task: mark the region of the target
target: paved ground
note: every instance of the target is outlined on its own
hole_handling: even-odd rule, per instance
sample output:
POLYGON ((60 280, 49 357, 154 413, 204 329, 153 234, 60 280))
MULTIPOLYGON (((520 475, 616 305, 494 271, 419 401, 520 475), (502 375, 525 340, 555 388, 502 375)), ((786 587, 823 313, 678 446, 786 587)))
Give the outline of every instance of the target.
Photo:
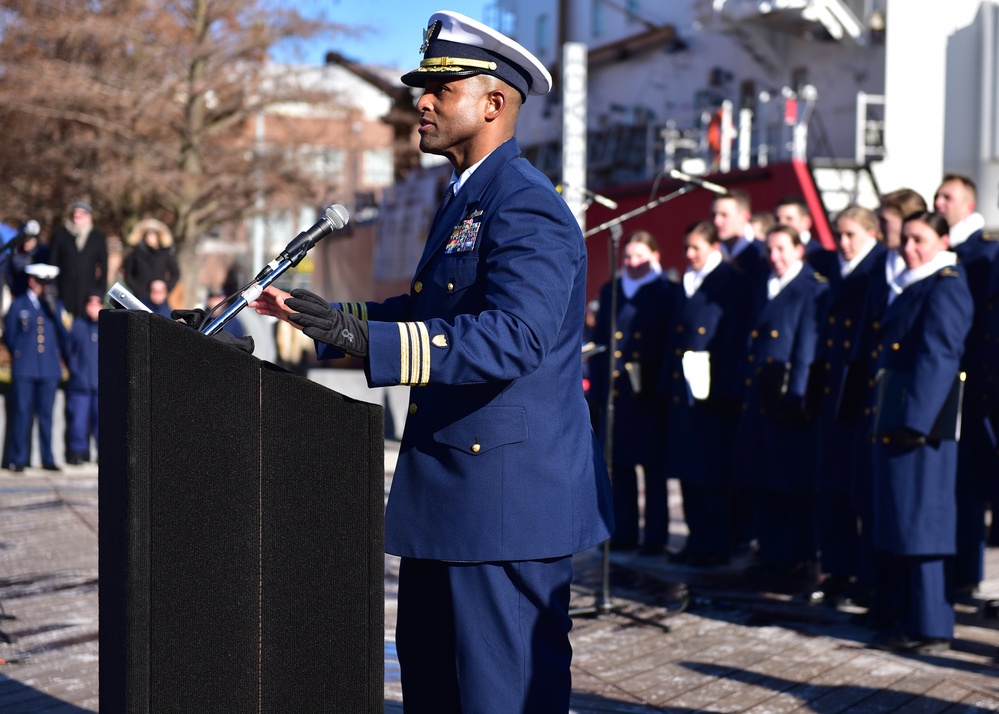
MULTIPOLYGON (((870 633, 853 622, 856 613, 806 605, 793 595, 760 592, 744 587, 739 563, 717 573, 678 568, 659 557, 613 554, 609 561, 611 605, 609 613, 576 617, 572 634, 574 690, 572 705, 576 714, 671 712, 966 712, 999 710, 999 671, 993 658, 999 645, 999 622, 982 611, 985 598, 999 598, 999 549, 989 552, 988 577, 977 598, 959 606, 959 623, 953 649, 940 655, 904 657, 868 648, 870 633)), ((0 605, 17 619, 0 621, 0 629, 17 641, 0 645, 0 712, 98 712, 97 468, 67 466, 60 475, 33 469, 18 477, 0 470, 0 605)), ((394 644, 395 558, 386 559, 385 712, 402 711, 394 644)), ((595 603, 590 591, 602 587, 602 550, 578 555, 575 604, 583 608, 595 603)), ((679 501, 673 493, 674 545, 680 545, 684 534, 679 501)), ((391 441, 386 451, 386 488, 390 484, 396 445, 391 441)))

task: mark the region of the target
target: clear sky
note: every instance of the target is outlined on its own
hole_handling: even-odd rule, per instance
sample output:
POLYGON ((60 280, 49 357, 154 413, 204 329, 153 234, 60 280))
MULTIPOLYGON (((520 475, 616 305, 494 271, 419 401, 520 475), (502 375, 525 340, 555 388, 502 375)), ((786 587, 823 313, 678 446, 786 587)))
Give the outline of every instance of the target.
MULTIPOLYGON (((440 10, 452 10, 484 22, 484 9, 490 0, 285 0, 286 4, 294 6, 306 16, 323 16, 334 22, 356 28, 367 27, 367 31, 360 37, 341 36, 311 41, 297 48, 300 60, 312 64, 322 64, 327 50, 334 49, 348 58, 365 63, 404 69, 415 67, 421 58, 418 50, 422 42, 422 30, 433 13, 440 10)), ((291 59, 291 57, 279 55, 279 59, 291 59)))

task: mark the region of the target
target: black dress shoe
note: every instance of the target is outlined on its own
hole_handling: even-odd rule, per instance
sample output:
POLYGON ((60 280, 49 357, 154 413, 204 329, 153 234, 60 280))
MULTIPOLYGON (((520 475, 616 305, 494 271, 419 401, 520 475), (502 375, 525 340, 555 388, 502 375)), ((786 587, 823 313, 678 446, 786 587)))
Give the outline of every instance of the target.
POLYGON ((84 464, 84 459, 78 454, 72 453, 67 456, 66 463, 70 465, 76 466, 84 464))
POLYGON ((662 555, 664 551, 664 545, 648 544, 643 544, 639 549, 639 555, 644 556, 655 556, 662 555))
POLYGON ((876 638, 873 642, 874 647, 881 650, 903 653, 924 654, 939 653, 949 649, 949 640, 945 638, 914 638, 905 634, 893 633, 876 638))
POLYGON ((8 468, 9 471, 13 473, 24 473, 24 465, 12 464, 8 468))
POLYGON ((60 467, 53 463, 51 464, 43 464, 42 468, 45 470, 58 472, 62 470, 60 467))
POLYGON ((806 598, 809 603, 814 605, 823 604, 835 607, 843 601, 844 595, 851 584, 849 576, 839 576, 833 575, 828 577, 808 593, 806 598))

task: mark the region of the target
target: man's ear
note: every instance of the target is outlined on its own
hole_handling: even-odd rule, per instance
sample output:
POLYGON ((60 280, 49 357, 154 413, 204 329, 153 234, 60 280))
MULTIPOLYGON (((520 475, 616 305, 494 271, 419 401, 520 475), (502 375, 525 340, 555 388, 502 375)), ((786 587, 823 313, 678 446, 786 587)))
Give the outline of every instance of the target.
POLYGON ((503 89, 493 89, 486 95, 485 116, 486 121, 493 121, 500 117, 506 107, 506 98, 503 89))

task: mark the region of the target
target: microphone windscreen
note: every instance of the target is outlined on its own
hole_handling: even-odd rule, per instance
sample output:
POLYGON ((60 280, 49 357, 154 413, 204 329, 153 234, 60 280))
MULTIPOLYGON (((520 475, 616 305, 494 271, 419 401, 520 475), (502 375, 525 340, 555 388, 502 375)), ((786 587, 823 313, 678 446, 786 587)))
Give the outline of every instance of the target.
POLYGON ((341 229, 349 222, 349 214, 346 208, 340 204, 332 204, 325 211, 325 216, 337 230, 341 229))

